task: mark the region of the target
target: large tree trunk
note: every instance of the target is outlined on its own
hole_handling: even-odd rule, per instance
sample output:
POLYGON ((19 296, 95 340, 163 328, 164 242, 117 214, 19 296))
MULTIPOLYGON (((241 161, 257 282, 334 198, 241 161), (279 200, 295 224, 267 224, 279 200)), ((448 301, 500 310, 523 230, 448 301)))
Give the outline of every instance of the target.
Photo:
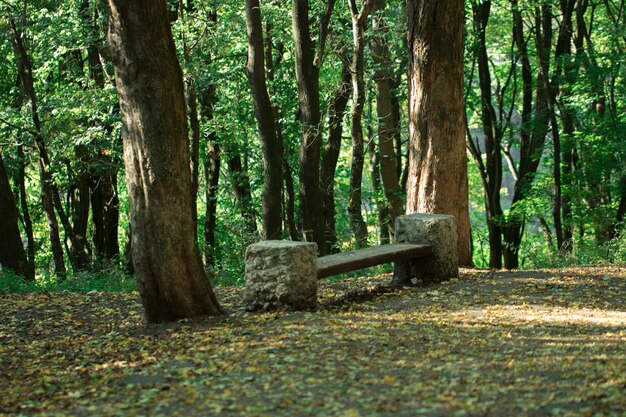
POLYGON ((223 312, 216 299, 203 266, 195 239, 191 203, 188 197, 191 193, 191 175, 189 165, 189 144, 182 73, 177 59, 165 2, 109 0, 110 18, 108 38, 112 52, 122 116, 126 177, 131 206, 132 245, 133 261, 147 320, 151 322, 161 322, 209 314, 216 315, 223 312))
POLYGON ((449 214, 457 218, 458 252, 460 265, 471 265, 467 165, 465 145, 463 81, 463 56, 464 2, 460 0, 407 0, 409 30, 409 135, 410 147, 409 151, 410 167, 408 182, 407 213, 419 212, 449 214))
POLYGON ((385 0, 376 0, 375 7, 378 12, 373 21, 373 27, 374 35, 372 48, 374 61, 377 67, 374 77, 376 84, 376 108, 378 120, 378 142, 380 162, 380 171, 384 193, 387 201, 387 207, 385 211, 390 214, 389 223, 392 231, 396 217, 402 214, 404 210, 398 175, 398 155, 395 146, 398 139, 399 130, 397 125, 398 121, 394 119, 394 99, 392 90, 394 79, 393 75, 391 54, 385 34, 389 29, 384 17, 385 0))
POLYGON ((327 248, 329 253, 337 251, 336 245, 337 241, 337 237, 335 223, 335 203, 334 194, 335 174, 341 147, 341 143, 343 131, 343 123, 346 111, 347 104, 352 90, 350 64, 347 58, 341 56, 342 68, 342 76, 339 85, 335 91, 333 100, 329 109, 328 124, 329 128, 327 140, 322 157, 322 163, 320 173, 320 186, 322 202, 322 214, 324 218, 327 248))
POLYGON ((262 237, 269 240, 282 238, 282 199, 283 173, 282 169, 283 155, 283 144, 278 139, 272 106, 267 89, 265 73, 263 33, 259 0, 246 0, 246 16, 248 40, 248 59, 246 68, 249 85, 251 89, 259 132, 259 137, 264 159, 264 182, 262 207, 263 213, 263 230, 262 237))
MULTIPOLYGON (((325 253, 325 237, 321 205, 319 181, 321 138, 319 86, 319 66, 314 61, 314 50, 310 32, 309 7, 309 0, 292 0, 292 23, 295 48, 296 76, 297 80, 300 111, 300 120, 302 131, 300 151, 300 218, 302 225, 303 236, 306 241, 316 242, 320 253, 325 253)), ((322 38, 317 42, 323 46, 322 38)))
POLYGON ((27 258, 22 242, 18 225, 18 212, 11 189, 8 176, 5 170, 2 158, 2 154, 0 152, 0 237, 0 266, 3 268, 8 268, 30 280, 34 280, 34 270, 27 258))

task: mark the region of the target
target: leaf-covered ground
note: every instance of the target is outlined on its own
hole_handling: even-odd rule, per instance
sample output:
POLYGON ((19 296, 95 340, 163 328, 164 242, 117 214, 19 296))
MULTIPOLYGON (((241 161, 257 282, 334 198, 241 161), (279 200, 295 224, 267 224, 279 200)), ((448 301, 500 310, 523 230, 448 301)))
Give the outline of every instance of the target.
POLYGON ((323 283, 320 292, 321 307, 315 312, 267 314, 247 314, 240 310, 241 288, 218 288, 218 296, 232 313, 224 318, 145 326, 137 294, 105 294, 41 293, 0 296, 0 415, 144 416, 318 416, 626 416, 626 268, 611 267, 588 268, 508 273, 465 271, 458 280, 432 287, 392 290, 383 287, 389 276, 323 283))

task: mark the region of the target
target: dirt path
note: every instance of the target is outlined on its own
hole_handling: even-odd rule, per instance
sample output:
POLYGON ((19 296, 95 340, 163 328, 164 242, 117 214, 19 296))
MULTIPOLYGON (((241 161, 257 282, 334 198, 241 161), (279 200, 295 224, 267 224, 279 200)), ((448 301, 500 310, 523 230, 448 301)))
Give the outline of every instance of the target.
POLYGON ((0 415, 134 416, 132 415, 312 416, 626 416, 626 268, 599 267, 507 273, 464 271, 460 279, 434 287, 392 290, 380 285, 390 280, 387 276, 324 283, 320 293, 321 308, 316 312, 251 315, 238 310, 241 289, 218 289, 218 295, 232 312, 226 318, 152 326, 143 325, 137 294, 38 294, 0 296, 0 415))

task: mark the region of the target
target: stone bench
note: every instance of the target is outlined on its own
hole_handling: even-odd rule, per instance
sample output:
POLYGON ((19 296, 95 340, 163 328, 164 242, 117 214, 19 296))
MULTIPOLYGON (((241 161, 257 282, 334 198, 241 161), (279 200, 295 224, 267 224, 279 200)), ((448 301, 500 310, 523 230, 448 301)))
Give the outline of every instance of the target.
POLYGON ((245 259, 245 279, 244 304, 248 311, 267 311, 283 309, 298 310, 314 309, 317 304, 317 287, 318 279, 342 273, 361 269, 385 263, 394 262, 393 285, 411 285, 421 281, 427 283, 438 282, 458 276, 458 268, 456 222, 451 215, 413 214, 396 218, 395 230, 395 244, 363 249, 317 258, 317 247, 316 243, 285 241, 264 241, 250 245, 247 249, 245 259))

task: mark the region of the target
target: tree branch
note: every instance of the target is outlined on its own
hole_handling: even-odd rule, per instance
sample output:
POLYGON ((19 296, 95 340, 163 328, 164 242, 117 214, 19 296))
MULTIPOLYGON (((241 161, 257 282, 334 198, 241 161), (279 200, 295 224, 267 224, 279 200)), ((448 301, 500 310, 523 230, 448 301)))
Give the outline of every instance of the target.
POLYGON ((328 30, 331 17, 335 6, 336 0, 327 0, 325 9, 324 13, 320 17, 320 21, 318 39, 317 49, 316 54, 314 61, 314 66, 320 69, 322 65, 324 56, 326 40, 328 34, 328 30))
POLYGON ((0 117, 0 122, 1 122, 9 126, 10 127, 22 132, 24 132, 32 135, 36 135, 36 133, 35 132, 13 124, 7 120, 3 118, 0 117))

